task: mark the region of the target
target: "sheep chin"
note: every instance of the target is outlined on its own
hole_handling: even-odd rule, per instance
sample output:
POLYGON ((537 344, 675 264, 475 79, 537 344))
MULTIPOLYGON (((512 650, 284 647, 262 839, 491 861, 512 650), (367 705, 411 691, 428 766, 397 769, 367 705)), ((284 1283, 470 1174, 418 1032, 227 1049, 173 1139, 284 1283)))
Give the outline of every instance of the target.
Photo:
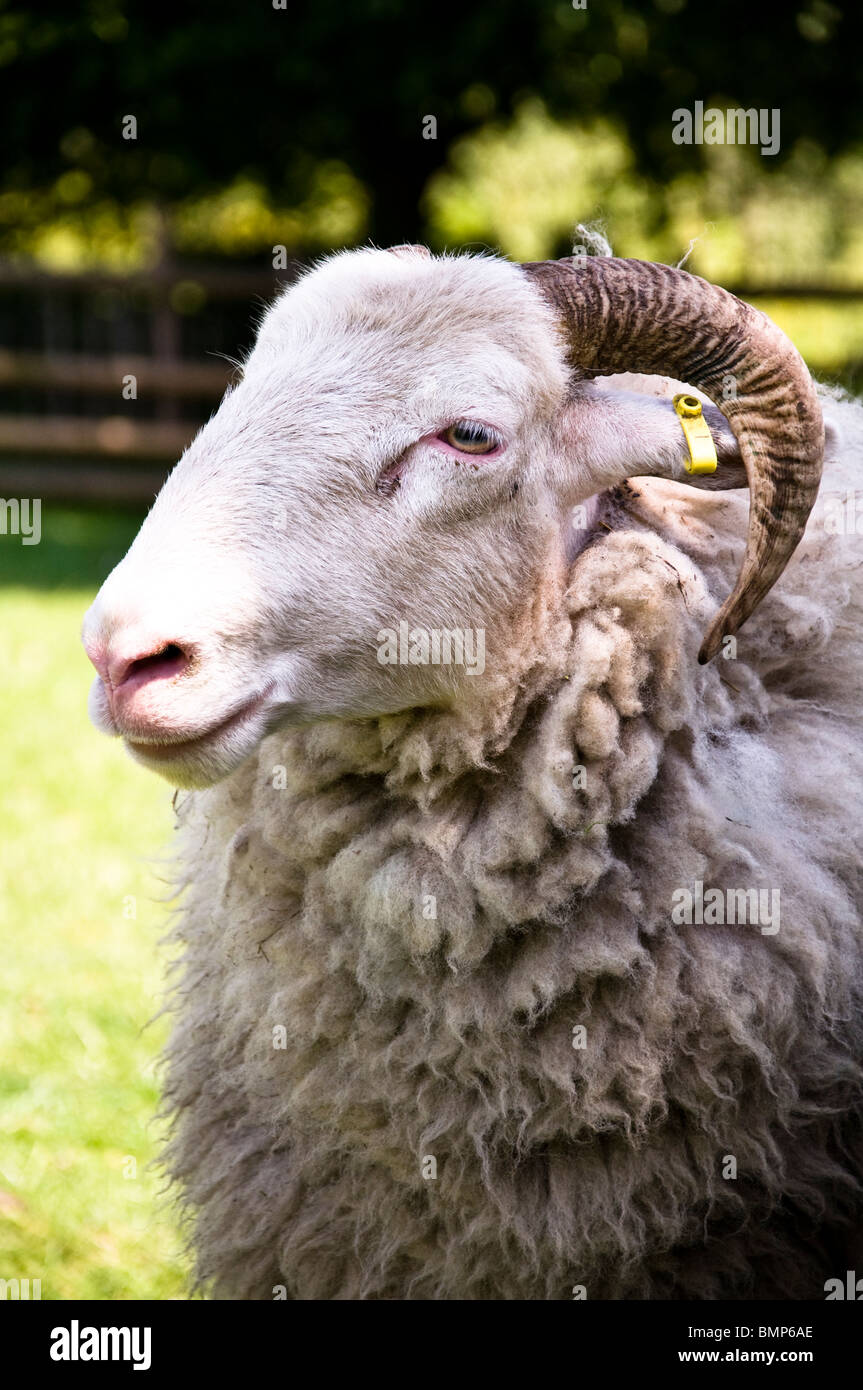
POLYGON ((124 744, 133 760, 182 789, 203 789, 223 780, 253 753, 273 722, 273 713, 266 691, 248 702, 222 722, 198 735, 180 742, 160 743, 144 743, 125 737, 124 744))
MULTIPOLYGON (((168 757, 154 755, 155 745, 140 745, 124 740, 124 747, 132 759, 143 767, 163 778, 173 786, 183 790, 202 790, 214 785, 230 775, 254 750, 257 743, 257 738, 248 746, 238 750, 217 747, 196 747, 192 749, 185 745, 169 749, 174 756, 168 757)), ((159 754, 168 753, 168 749, 159 747, 159 754)))

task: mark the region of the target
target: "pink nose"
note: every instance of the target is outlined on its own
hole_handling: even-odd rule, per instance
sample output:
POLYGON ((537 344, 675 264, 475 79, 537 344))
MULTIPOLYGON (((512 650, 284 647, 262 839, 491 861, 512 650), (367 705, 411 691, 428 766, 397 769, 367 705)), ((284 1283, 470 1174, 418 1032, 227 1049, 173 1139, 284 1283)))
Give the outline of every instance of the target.
POLYGON ((87 654, 111 694, 127 699, 143 687, 155 681, 173 679, 188 669, 192 660, 192 652, 189 646, 175 641, 142 637, 120 630, 107 644, 96 637, 85 636, 84 644, 87 654))

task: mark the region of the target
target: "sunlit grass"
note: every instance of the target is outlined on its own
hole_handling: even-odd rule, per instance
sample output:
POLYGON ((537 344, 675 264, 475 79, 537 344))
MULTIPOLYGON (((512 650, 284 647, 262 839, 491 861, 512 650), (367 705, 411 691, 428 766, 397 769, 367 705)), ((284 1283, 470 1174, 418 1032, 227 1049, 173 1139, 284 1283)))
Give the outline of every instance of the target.
POLYGON ((99 576, 123 552, 136 520, 107 520, 60 512, 47 517, 43 545, 12 555, 17 538, 0 537, 4 575, 14 566, 30 578, 79 580, 82 588, 0 588, 5 675, 0 687, 0 802, 0 928, 4 966, 0 980, 0 1278, 42 1279, 42 1298, 153 1299, 185 1297, 185 1274, 175 1222, 160 1192, 160 1178, 146 1167, 157 1151, 158 1131, 151 1119, 159 1099, 154 1064, 165 1035, 165 1019, 145 1027, 159 1007, 165 969, 156 944, 166 921, 164 868, 154 862, 171 838, 170 788, 138 770, 117 746, 90 728, 85 707, 91 673, 79 642, 80 621, 99 576))
POLYGON ((863 299, 846 301, 822 299, 804 300, 764 298, 757 301, 757 306, 770 316, 791 338, 816 376, 823 379, 838 381, 852 389, 860 390, 863 385, 859 368, 863 362, 863 299))

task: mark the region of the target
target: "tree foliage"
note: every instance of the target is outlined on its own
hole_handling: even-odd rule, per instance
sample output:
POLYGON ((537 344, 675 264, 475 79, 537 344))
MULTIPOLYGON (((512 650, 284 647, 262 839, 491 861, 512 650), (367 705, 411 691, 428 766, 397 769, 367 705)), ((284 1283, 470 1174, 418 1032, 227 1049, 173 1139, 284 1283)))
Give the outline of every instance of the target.
POLYGON ((434 6, 391 0, 201 0, 165 9, 145 0, 41 0, 28 8, 0 1, 0 104, 6 148, 0 191, 45 189, 64 179, 67 201, 147 199, 170 205, 194 194, 211 195, 238 179, 265 188, 276 201, 297 208, 312 198, 322 162, 362 182, 370 197, 369 234, 381 243, 422 234, 421 194, 431 175, 445 164, 452 143, 492 118, 505 119, 530 95, 540 96, 551 115, 565 120, 616 119, 625 131, 640 173, 662 181, 699 166, 704 148, 672 143, 672 112, 695 102, 780 110, 782 137, 780 153, 764 162, 779 168, 801 138, 832 155, 863 141, 863 104, 859 99, 860 6, 811 0, 759 10, 748 0, 726 0, 719 6, 672 0, 551 0, 437 0, 434 6), (123 121, 130 114, 137 120, 137 139, 123 139, 123 121))

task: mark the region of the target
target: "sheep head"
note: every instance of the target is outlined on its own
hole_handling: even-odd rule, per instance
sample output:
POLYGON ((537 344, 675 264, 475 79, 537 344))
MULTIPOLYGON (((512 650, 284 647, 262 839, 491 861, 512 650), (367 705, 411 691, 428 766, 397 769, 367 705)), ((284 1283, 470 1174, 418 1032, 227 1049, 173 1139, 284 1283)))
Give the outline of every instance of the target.
POLYGON ((741 580, 708 639, 707 654, 746 617, 794 550, 816 492, 824 433, 808 374, 791 345, 763 316, 682 271, 613 260, 520 267, 491 257, 432 257, 420 247, 341 253, 307 273, 268 309, 240 379, 175 467, 126 557, 108 578, 84 621, 84 644, 99 674, 90 697, 95 725, 123 737, 134 758, 181 786, 205 786, 232 771, 268 732, 288 723, 327 717, 372 717, 414 707, 452 704, 476 692, 514 622, 524 621, 532 590, 565 561, 570 509, 630 475, 660 474, 699 486, 752 486, 751 536, 741 580), (684 439, 668 402, 601 390, 590 378, 626 370, 669 373, 714 390, 724 369, 741 377, 730 430, 719 412, 711 413, 723 464, 713 480, 686 475, 684 439), (469 661, 389 660, 381 651, 403 623, 430 634, 483 634, 469 661))

